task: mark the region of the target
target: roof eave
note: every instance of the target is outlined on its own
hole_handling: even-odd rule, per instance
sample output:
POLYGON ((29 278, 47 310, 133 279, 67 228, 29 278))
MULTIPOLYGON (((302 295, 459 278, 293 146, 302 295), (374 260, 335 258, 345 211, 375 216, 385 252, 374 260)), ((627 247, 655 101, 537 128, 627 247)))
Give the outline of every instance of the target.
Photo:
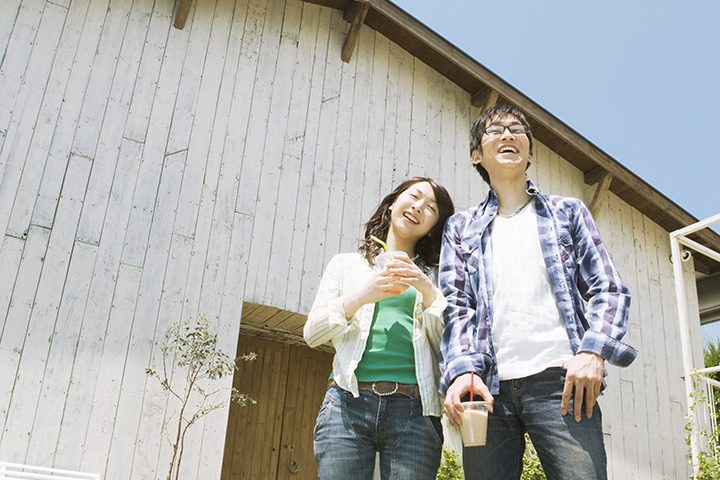
MULTIPOLYGON (((516 105, 526 113, 533 128, 533 134, 539 140, 583 172, 587 183, 591 183, 602 172, 608 172, 613 179, 609 189, 616 195, 670 232, 694 223, 697 219, 591 142, 518 90, 398 6, 387 0, 306 0, 307 2, 347 11, 352 4, 366 4, 370 7, 364 23, 385 36, 458 85, 470 94, 476 106, 482 107, 480 99, 487 98, 489 91, 496 91, 501 100, 516 105)), ((695 240, 716 251, 720 251, 720 236, 711 230, 706 229, 694 236, 695 240)), ((720 271, 720 265, 702 258, 696 260, 696 268, 702 273, 712 273, 720 271)))

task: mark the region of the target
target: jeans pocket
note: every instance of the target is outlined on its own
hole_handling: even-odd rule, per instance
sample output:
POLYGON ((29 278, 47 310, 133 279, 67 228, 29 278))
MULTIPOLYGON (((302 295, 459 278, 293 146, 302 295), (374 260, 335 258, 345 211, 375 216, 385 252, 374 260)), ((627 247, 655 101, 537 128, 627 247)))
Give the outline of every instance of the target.
POLYGON ((444 438, 443 429, 440 417, 434 416, 423 416, 424 420, 429 423, 432 431, 439 443, 442 444, 444 443, 444 438))
POLYGON ((332 387, 327 391, 317 417, 313 433, 315 440, 317 437, 318 429, 324 424, 329 416, 332 409, 334 405, 337 401, 336 397, 336 393, 332 387))

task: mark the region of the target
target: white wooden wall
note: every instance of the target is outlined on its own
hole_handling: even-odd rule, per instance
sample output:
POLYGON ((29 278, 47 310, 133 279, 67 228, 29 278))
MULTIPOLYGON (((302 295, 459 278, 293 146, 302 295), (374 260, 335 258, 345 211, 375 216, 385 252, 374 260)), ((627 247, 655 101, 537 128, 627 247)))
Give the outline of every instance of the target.
MULTIPOLYGON (((4 0, 0 22, 0 230, 3 234, 0 249, 0 459, 103 473, 106 479, 153 478, 166 468, 170 452, 159 434, 163 414, 173 406, 143 371, 159 357, 157 343, 169 323, 203 312, 218 320, 224 350, 235 350, 243 299, 304 313, 308 310, 324 265, 333 253, 355 249, 361 226, 381 197, 409 175, 429 175, 447 186, 460 209, 481 199, 487 190, 467 159, 468 130, 477 110, 469 106, 469 94, 368 27, 361 30, 358 48, 348 65, 339 60, 346 27, 341 12, 292 0, 197 0, 185 30, 170 28, 174 0, 4 0)), ((629 370, 611 369, 605 398, 606 436, 613 478, 680 478, 687 475, 682 425, 684 401, 667 232, 610 194, 598 219, 615 259, 634 294, 629 341, 639 347, 642 355, 629 370)), ((227 410, 191 430, 182 479, 219 478, 227 410)), ((592 194, 579 171, 540 144, 530 174, 544 190, 587 198, 592 194)))

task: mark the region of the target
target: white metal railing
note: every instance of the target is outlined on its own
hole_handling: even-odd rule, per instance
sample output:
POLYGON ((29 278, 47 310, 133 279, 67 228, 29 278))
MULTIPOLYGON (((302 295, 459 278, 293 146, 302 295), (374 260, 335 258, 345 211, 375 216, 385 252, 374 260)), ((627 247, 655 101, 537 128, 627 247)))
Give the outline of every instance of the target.
POLYGON ((101 480, 100 474, 94 474, 54 468, 41 467, 7 462, 0 462, 0 480, 101 480))
MULTIPOLYGON (((691 234, 709 227, 714 224, 720 222, 720 213, 709 218, 670 233, 670 238, 678 317, 683 358, 684 375, 687 400, 688 416, 692 417, 695 410, 694 391, 694 378, 700 377, 706 385, 710 386, 708 395, 714 395, 714 385, 708 383, 707 380, 715 381, 703 374, 694 376, 693 371, 708 373, 707 369, 695 370, 692 355, 692 346, 689 334, 688 306, 686 299, 685 283, 682 262, 691 259, 690 250, 682 250, 680 245, 720 262, 720 253, 706 247, 686 237, 691 234)), ((700 449, 700 434, 697 422, 691 422, 690 443, 693 472, 697 473, 699 465, 700 449)), ((714 401, 710 401, 710 408, 714 409, 714 401)), ((710 421, 714 423, 714 415, 710 415, 710 421)))
POLYGON ((694 434, 698 447, 698 457, 693 459, 694 475, 699 474, 703 463, 711 462, 715 466, 720 460, 720 448, 717 428, 716 403, 717 391, 720 387, 720 382, 709 376, 720 371, 720 366, 712 367, 694 370, 693 375, 694 392, 692 413, 688 418, 690 429, 689 433, 694 434), (697 468, 694 462, 698 463, 697 468))
MULTIPOLYGON (((720 365, 712 367, 694 370, 694 376, 696 380, 696 386, 698 382, 702 382, 702 385, 704 397, 707 401, 707 418, 706 423, 709 425, 711 433, 717 431, 717 422, 715 402, 715 390, 720 388, 720 382, 709 376, 714 373, 720 372, 720 365)), ((717 448, 713 448, 714 452, 717 448)), ((717 447, 717 445, 712 446, 717 447)))

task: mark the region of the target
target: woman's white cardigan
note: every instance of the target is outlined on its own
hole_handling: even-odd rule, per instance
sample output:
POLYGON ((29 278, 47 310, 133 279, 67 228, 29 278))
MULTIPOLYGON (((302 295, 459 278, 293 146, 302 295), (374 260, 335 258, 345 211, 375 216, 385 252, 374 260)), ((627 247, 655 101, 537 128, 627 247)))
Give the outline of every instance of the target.
MULTIPOLYGON (((333 378, 338 385, 358 397, 359 393, 355 371, 364 352, 374 313, 374 304, 367 304, 361 307, 351 319, 346 318, 343 303, 343 295, 354 291, 364 282, 368 280, 373 271, 363 256, 358 253, 336 254, 330 261, 325 270, 314 302, 304 328, 304 338, 310 347, 315 347, 331 341, 336 351, 333 363, 333 378)), ((436 299, 427 309, 423 306, 421 293, 417 292, 414 311, 413 340, 416 374, 422 402, 424 415, 440 416, 442 412, 442 402, 438 392, 440 374, 438 364, 438 351, 444 328, 443 313, 448 303, 436 285, 436 299)), ((431 272, 428 277, 436 284, 435 274, 431 272)))

